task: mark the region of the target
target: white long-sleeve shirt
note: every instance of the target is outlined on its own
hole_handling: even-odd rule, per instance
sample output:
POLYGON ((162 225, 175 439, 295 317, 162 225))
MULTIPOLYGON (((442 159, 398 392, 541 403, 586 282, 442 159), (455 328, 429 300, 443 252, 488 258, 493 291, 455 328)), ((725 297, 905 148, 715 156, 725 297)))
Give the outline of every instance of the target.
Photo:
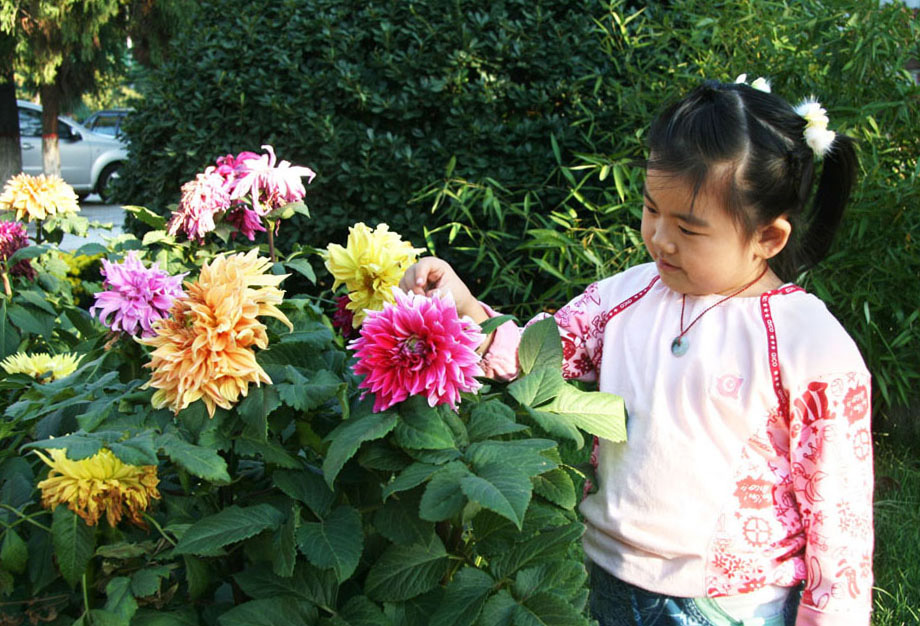
MULTIPOLYGON (((871 609, 873 468, 870 426, 870 376, 852 339, 818 299, 791 284, 755 297, 734 297, 705 312, 684 337, 690 349, 678 358, 669 348, 680 331, 681 296, 659 281, 655 265, 646 263, 593 285, 554 315, 563 341, 565 377, 597 381, 599 389, 622 396, 627 410, 627 443, 600 442, 596 451, 598 491, 586 497, 580 507, 587 526, 583 548, 590 559, 622 580, 655 592, 684 597, 714 597, 744 593, 770 585, 787 587, 806 581, 797 625, 867 626, 871 609)), ((487 374, 500 378, 515 376, 519 331, 510 323, 500 327, 482 362, 487 374)), ((687 296, 684 327, 722 296, 687 296)))

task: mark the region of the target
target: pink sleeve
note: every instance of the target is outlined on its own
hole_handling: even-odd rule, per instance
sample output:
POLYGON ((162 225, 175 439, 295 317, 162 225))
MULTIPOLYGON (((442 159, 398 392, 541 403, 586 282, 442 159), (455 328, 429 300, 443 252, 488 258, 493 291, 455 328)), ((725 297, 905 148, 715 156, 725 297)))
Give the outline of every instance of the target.
MULTIPOLYGON (((563 375, 567 378, 576 378, 587 381, 595 381, 603 344, 603 330, 606 320, 601 310, 597 283, 589 286, 584 293, 557 311, 554 316, 560 333, 563 350, 563 375)), ((481 365, 487 377, 509 381, 518 375, 517 350, 520 340, 520 329, 514 323, 509 321, 499 327, 495 332, 491 345, 483 356, 481 365)), ((487 305, 482 304, 490 318, 500 315, 487 305)), ((542 313, 529 320, 528 325, 546 317, 547 313, 542 313)))
POLYGON ((824 378, 809 383, 790 403, 790 459, 796 496, 806 535, 805 559, 806 575, 805 587, 796 622, 797 626, 869 626, 871 609, 873 534, 872 500, 873 492, 873 467, 870 422, 870 379, 866 371, 824 378))

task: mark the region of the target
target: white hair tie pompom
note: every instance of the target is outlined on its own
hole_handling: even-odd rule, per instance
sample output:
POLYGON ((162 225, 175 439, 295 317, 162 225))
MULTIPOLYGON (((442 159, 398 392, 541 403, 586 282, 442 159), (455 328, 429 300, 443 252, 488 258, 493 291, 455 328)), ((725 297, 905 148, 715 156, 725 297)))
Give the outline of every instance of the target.
MULTIPOLYGON (((771 91, 771 87, 769 81, 762 77, 759 77, 749 84, 750 87, 763 92, 770 93, 771 91)), ((742 73, 735 79, 735 83, 743 84, 747 84, 747 73, 742 73)))
POLYGON ((803 117, 806 121, 804 136, 806 143, 818 157, 823 157, 829 150, 837 134, 827 128, 829 120, 825 110, 817 100, 812 97, 804 101, 795 109, 797 114, 803 117))

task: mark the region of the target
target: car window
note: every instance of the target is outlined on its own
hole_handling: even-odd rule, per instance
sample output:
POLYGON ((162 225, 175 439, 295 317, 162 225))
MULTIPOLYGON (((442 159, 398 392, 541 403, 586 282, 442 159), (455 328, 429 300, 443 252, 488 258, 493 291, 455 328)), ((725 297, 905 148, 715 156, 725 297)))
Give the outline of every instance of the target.
POLYGON ((39 112, 23 108, 19 108, 19 116, 20 136, 40 137, 42 134, 42 128, 41 115, 39 112))
POLYGON ((110 136, 114 136, 117 134, 119 119, 120 116, 110 115, 98 115, 92 122, 90 129, 97 133, 98 133, 110 136))

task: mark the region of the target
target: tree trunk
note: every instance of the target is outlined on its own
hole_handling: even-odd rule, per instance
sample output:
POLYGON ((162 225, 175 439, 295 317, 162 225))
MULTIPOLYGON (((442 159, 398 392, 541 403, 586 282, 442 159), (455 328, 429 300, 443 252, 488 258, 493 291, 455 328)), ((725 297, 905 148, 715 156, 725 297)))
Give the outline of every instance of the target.
POLYGON ((42 142, 43 172, 47 175, 61 176, 58 130, 58 117, 60 110, 61 93, 56 83, 44 85, 40 88, 40 99, 43 110, 42 115, 42 142))
POLYGON ((13 54, 12 37, 0 33, 0 191, 7 180, 20 172, 22 168, 20 146, 20 139, 18 113, 16 101, 16 92, 13 71, 13 54))

